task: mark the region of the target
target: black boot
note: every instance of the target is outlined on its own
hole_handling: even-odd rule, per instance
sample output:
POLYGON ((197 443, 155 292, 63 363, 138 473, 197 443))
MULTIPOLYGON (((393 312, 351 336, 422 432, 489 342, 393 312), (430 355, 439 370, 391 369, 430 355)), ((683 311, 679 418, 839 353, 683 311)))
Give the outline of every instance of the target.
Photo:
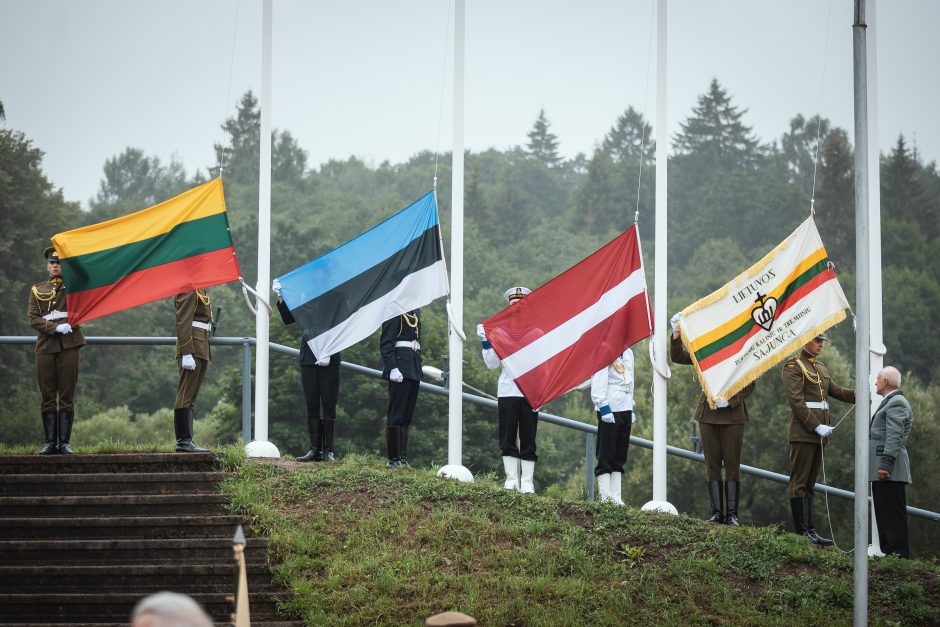
POLYGON ((44 431, 45 440, 42 448, 39 453, 41 455, 58 454, 58 438, 56 433, 58 426, 56 411, 43 411, 41 414, 44 431))
POLYGON ((335 423, 335 419, 330 418, 321 419, 321 438, 320 453, 322 461, 334 461, 336 458, 333 447, 335 423))
POLYGON ((833 540, 820 536, 815 529, 813 519, 813 497, 803 497, 804 522, 806 530, 806 536, 810 539, 813 544, 820 546, 830 546, 834 544, 833 540))
POLYGON ((401 466, 401 462, 399 458, 399 427, 395 426, 388 426, 386 429, 387 453, 388 460, 386 466, 388 468, 397 468, 401 466))
POLYGON ((730 480, 725 482, 726 496, 726 511, 725 524, 735 526, 739 526, 738 515, 738 505, 740 480, 730 480))
POLYGON ((69 444, 73 420, 74 416, 74 412, 70 411, 58 411, 59 431, 58 452, 61 454, 74 454, 69 444))
POLYGON ((705 521, 712 523, 723 523, 722 500, 722 482, 717 480, 708 480, 707 485, 708 493, 712 510, 710 517, 705 521))
POLYGON ((197 446, 192 439, 193 417, 193 412, 192 408, 176 408, 174 411, 174 422, 176 438, 176 452, 198 453, 203 452, 208 452, 208 450, 197 446))
POLYGON ((790 499, 791 509, 794 525, 794 530, 797 535, 806 536, 806 532, 804 508, 804 497, 794 497, 790 499))
POLYGON ((308 462, 321 461, 319 444, 321 436, 320 421, 318 418, 307 418, 307 424, 311 447, 306 455, 297 458, 297 461, 304 462, 308 462))
POLYGON ((407 454, 409 431, 409 426, 399 426, 399 454, 400 466, 408 466, 407 459, 407 454))

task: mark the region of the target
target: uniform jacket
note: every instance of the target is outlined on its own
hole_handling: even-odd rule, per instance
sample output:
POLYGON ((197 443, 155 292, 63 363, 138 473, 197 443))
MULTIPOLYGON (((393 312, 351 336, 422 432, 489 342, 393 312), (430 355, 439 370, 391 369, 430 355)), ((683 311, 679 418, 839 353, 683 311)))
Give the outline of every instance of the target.
MULTIPOLYGON (((510 397, 524 397, 524 395, 515 383, 513 377, 503 368, 498 379, 497 394, 497 398, 510 397)), ((490 370, 495 369, 501 366, 501 361, 493 348, 482 349, 482 356, 485 364, 490 370)))
POLYGON ((787 360, 782 370, 783 383, 791 411, 788 436, 790 442, 820 443, 819 435, 815 433, 815 428, 821 424, 831 425, 829 409, 809 409, 805 403, 826 401, 830 396, 849 404, 855 402, 855 389, 844 388, 833 382, 826 366, 803 350, 800 355, 787 360))
POLYGON ((190 354, 195 358, 203 359, 207 361, 211 360, 209 341, 209 331, 192 326, 193 321, 204 323, 211 323, 211 302, 207 292, 202 289, 176 295, 175 299, 176 321, 176 357, 180 359, 181 355, 190 354))
POLYGON ((67 318, 60 318, 49 320, 43 317, 53 312, 66 312, 66 297, 63 280, 58 277, 50 277, 46 281, 33 285, 30 291, 27 315, 30 326, 36 330, 38 335, 35 349, 38 354, 56 353, 85 345, 86 341, 80 326, 73 326, 71 334, 64 334, 56 333, 55 329, 57 325, 68 322, 67 318))
MULTIPOLYGON (((704 390, 698 400, 694 418, 701 422, 711 424, 743 424, 748 422, 749 416, 744 400, 755 390, 755 383, 751 382, 728 400, 729 407, 712 409, 707 402, 704 390)), ((671 338, 671 358, 674 363, 690 365, 694 364, 691 357, 683 345, 680 338, 671 338)))
MULTIPOLYGON (((313 366, 317 365, 317 359, 310 348, 308 342, 311 338, 304 332, 301 340, 299 361, 300 365, 313 366)), ((289 325, 294 323, 295 319, 285 302, 278 300, 277 305, 281 318, 285 325, 289 325)), ((340 352, 330 356, 330 363, 327 365, 333 365, 336 361, 340 361, 341 357, 340 352)))
POLYGON ((899 389, 887 395, 883 400, 870 421, 869 442, 869 481, 879 481, 877 473, 879 469, 887 470, 890 474, 889 481, 911 483, 910 463, 905 444, 912 428, 913 414, 911 406, 899 389))
POLYGON ((419 342, 421 329, 420 310, 415 310, 383 322, 380 343, 380 351, 384 366, 382 377, 387 380, 392 369, 398 368, 405 379, 410 379, 419 381, 423 380, 421 351, 403 347, 395 347, 396 342, 405 341, 410 342, 414 341, 419 342), (412 328, 407 319, 416 320, 416 326, 412 328))
POLYGON ((602 407, 607 406, 614 412, 621 412, 632 411, 634 407, 634 358, 632 350, 628 348, 611 364, 596 373, 591 380, 591 397, 596 410, 599 411, 602 407), (619 367, 623 372, 617 371, 619 367))

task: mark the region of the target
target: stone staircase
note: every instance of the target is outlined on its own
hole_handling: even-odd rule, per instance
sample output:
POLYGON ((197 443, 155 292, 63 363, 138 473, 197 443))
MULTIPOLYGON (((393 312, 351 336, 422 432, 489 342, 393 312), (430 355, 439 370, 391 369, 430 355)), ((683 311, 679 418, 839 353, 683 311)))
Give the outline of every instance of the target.
MULTIPOLYGON (((217 624, 229 624, 235 582, 232 538, 242 518, 228 514, 218 484, 224 477, 213 454, 155 454, 133 454, 50 456, 0 456, 0 624, 26 626, 127 625, 133 606, 145 595, 165 589, 187 594, 199 602, 217 624)), ((298 627, 304 623, 286 621, 278 617, 275 595, 284 592, 274 586, 268 567, 266 538, 247 538, 246 552, 252 625, 256 627, 298 627)))

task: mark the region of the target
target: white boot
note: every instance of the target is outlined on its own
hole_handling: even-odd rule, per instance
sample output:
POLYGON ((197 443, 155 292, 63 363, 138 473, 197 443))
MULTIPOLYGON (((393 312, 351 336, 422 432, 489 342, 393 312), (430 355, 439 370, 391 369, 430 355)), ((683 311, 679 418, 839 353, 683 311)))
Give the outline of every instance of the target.
POLYGON ((621 485, 622 473, 616 472, 610 474, 610 495, 611 501, 619 505, 625 505, 621 495, 621 485))
POLYGON ((598 500, 602 503, 608 502, 612 500, 610 494, 611 474, 607 473, 605 474, 597 475, 598 493, 598 500))
POLYGON ((519 458, 508 456, 503 456, 502 459, 503 460, 506 478, 503 489, 519 491, 519 458))
POLYGON ((527 460, 520 460, 521 468, 520 492, 524 494, 535 494, 533 478, 535 465, 535 461, 527 460))

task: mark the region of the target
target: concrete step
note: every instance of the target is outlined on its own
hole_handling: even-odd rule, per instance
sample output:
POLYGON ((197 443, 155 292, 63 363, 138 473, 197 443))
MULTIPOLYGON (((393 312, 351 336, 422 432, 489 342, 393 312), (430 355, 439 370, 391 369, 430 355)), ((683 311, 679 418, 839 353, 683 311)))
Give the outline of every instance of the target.
MULTIPOLYGON (((0 565, 0 589, 6 593, 33 593, 49 590, 60 592, 102 592, 117 589, 155 592, 168 589, 188 594, 200 592, 232 592, 235 569, 234 563, 228 564, 183 564, 67 565, 0 565)), ((248 580, 252 592, 270 591, 272 578, 266 564, 252 564, 247 567, 248 580)))
POLYGON ((195 453, 191 454, 175 453, 122 453, 116 454, 36 455, 18 455, 0 456, 0 474, 72 474, 119 473, 191 472, 207 472, 219 470, 220 466, 217 457, 214 453, 195 453))
POLYGON ((137 495, 19 496, 0 496, 0 511, 6 517, 58 517, 192 515, 198 514, 217 515, 226 513, 225 504, 228 500, 224 495, 216 493, 137 495))
MULTIPOLYGON (((0 564, 9 565, 28 563, 35 564, 78 564, 169 563, 232 563, 233 553, 231 538, 196 538, 192 539, 133 539, 21 540, 0 541, 0 564)), ((264 538, 248 538, 245 551, 247 563, 267 563, 267 552, 268 540, 264 538)))
POLYGON ((108 518, 86 517, 58 517, 50 518, 34 517, 0 518, 0 540, 27 539, 48 539, 52 538, 69 539, 137 538, 146 539, 179 538, 232 538, 238 524, 248 527, 243 518, 238 516, 215 516, 112 517, 108 518))
POLYGON ((178 473, 132 473, 118 474, 100 473, 78 474, 0 474, 0 496, 45 496, 58 495, 67 496, 93 494, 108 495, 131 494, 186 494, 212 492, 218 492, 218 484, 227 476, 220 472, 180 472, 178 473))

